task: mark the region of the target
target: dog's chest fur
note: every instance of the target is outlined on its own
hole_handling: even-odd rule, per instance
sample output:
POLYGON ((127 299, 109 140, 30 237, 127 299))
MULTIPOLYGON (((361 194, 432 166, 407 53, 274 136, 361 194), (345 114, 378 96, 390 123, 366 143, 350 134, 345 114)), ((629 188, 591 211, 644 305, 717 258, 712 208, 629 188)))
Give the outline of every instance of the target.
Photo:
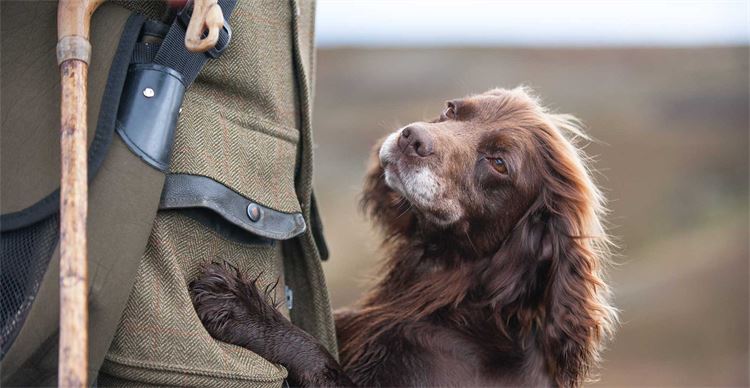
MULTIPOLYGON (((346 359, 341 360, 347 370, 362 378, 357 384, 364 386, 552 386, 544 369, 544 361, 540 352, 531 344, 524 349, 495 332, 491 340, 486 336, 456 328, 448 327, 442 322, 418 321, 400 323, 381 335, 365 349, 367 355, 355 364, 348 364, 346 359)), ((338 329, 339 343, 346 343, 348 333, 360 330, 372 332, 373 328, 348 325, 347 321, 360 312, 349 312, 336 314, 336 323, 339 328, 346 327, 346 331, 338 329)), ((470 325, 473 330, 482 330, 484 322, 477 322, 470 325)))

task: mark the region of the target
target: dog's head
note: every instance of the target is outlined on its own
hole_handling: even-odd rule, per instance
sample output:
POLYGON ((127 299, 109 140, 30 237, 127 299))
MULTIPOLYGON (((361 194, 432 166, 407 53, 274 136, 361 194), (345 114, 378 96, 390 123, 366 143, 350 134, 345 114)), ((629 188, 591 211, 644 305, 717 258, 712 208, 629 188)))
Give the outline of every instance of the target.
POLYGON ((392 133, 378 144, 365 184, 363 207, 385 229, 390 241, 408 242, 439 258, 442 251, 453 260, 443 266, 472 266, 475 281, 488 304, 502 309, 503 316, 529 331, 538 332, 551 374, 559 385, 577 384, 596 360, 600 342, 615 322, 614 310, 607 304, 608 290, 600 276, 601 266, 607 255, 608 239, 600 221, 604 208, 602 196, 590 177, 582 151, 575 144, 575 139, 586 138, 572 116, 549 113, 524 87, 510 90, 500 89, 447 102, 439 118, 428 122, 414 122, 392 133))
MULTIPOLYGON (((578 153, 562 131, 567 131, 574 135, 582 135, 570 116, 549 114, 523 87, 511 90, 495 89, 485 93, 448 101, 437 119, 426 122, 416 122, 399 129, 382 140, 376 148, 377 159, 371 167, 365 190, 364 203, 390 233, 408 233, 413 228, 437 230, 444 236, 446 231, 470 232, 485 253, 495 250, 529 210, 534 202, 540 200, 545 188, 560 182, 558 168, 579 170, 578 183, 585 189, 596 190, 582 166, 578 153)), ((596 191, 585 195, 597 196, 596 191)))
POLYGON ((529 201, 540 185, 539 166, 541 161, 533 150, 536 145, 532 128, 539 116, 534 102, 520 92, 498 91, 449 101, 437 120, 413 123, 395 132, 385 139, 378 153, 386 184, 405 198, 414 208, 422 222, 444 227, 473 220, 485 220, 491 215, 505 215, 501 219, 514 219, 529 205, 529 201))

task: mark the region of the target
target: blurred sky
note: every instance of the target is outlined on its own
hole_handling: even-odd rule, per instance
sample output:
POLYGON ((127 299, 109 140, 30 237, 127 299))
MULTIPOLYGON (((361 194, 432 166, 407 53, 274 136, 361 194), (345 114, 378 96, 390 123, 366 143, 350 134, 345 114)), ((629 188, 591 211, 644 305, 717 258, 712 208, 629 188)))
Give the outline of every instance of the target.
POLYGON ((582 1, 494 0, 318 0, 316 37, 319 47, 354 46, 494 46, 658 46, 748 45, 748 0, 711 1, 659 0, 582 1))

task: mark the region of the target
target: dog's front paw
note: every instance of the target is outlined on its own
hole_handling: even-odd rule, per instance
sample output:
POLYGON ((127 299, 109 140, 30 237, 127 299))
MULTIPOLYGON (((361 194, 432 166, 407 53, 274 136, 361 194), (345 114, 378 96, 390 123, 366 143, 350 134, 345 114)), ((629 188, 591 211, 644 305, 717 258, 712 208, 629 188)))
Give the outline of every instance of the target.
POLYGON ((258 278, 251 280, 245 279, 237 269, 227 264, 218 264, 214 263, 206 266, 200 276, 189 285, 192 299, 199 317, 210 334, 216 339, 249 349, 271 362, 284 365, 289 370, 289 380, 301 386, 353 386, 336 361, 315 338, 293 325, 276 308, 277 304, 272 296, 276 285, 272 284, 258 290, 258 278))
POLYGON ((230 273, 231 269, 224 265, 213 263, 206 266, 202 274, 189 285, 192 300, 198 316, 209 333, 214 337, 225 342, 229 342, 228 329, 241 313, 238 304, 238 298, 236 294, 237 286, 241 278, 237 270, 230 273))
POLYGON ((252 280, 244 279, 238 270, 226 264, 211 263, 204 268, 203 272, 197 279, 190 283, 190 292, 197 314, 209 333, 218 340, 250 348, 257 353, 264 348, 263 340, 266 330, 278 322, 280 315, 276 309, 267 302, 268 294, 274 289, 268 286, 262 294, 257 287, 258 279, 252 280))

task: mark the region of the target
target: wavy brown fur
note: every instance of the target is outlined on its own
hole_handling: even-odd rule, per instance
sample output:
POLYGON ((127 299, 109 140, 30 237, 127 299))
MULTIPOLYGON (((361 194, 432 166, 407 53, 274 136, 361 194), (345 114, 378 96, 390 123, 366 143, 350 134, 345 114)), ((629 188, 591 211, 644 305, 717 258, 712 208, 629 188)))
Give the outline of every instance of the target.
MULTIPOLYGON (((605 212, 604 199, 590 177, 586 157, 575 142, 586 138, 573 117, 549 113, 525 88, 498 89, 450 102, 456 111, 428 123, 412 124, 437 151, 428 157, 418 158, 413 150, 401 146, 397 168, 415 171, 426 166, 440 179, 440 200, 424 202, 409 199, 408 189, 393 190, 385 181, 384 161, 373 156, 366 180, 361 206, 383 231, 385 259, 378 280, 354 308, 336 313, 341 366, 316 353, 320 349, 309 344, 292 346, 283 337, 301 338, 292 325, 286 325, 278 343, 265 343, 264 348, 246 346, 296 371, 305 370, 298 354, 309 354, 308 365, 316 365, 335 379, 312 373, 315 379, 292 375, 301 384, 356 384, 367 386, 461 385, 534 385, 578 386, 590 377, 605 339, 611 334, 617 318, 601 273, 609 255, 610 242, 600 220, 605 212), (500 153, 512 168, 508 174, 495 174, 487 160, 500 153), (275 349, 289 349, 290 356, 279 358, 275 349)), ((221 339, 242 345, 253 341, 211 333, 221 339)), ((248 334, 234 333, 241 337, 260 333, 258 327, 247 325, 248 334)), ((277 318, 267 320, 261 327, 276 325, 277 318)), ((212 318, 201 316, 209 328, 212 318)), ((199 312, 211 306, 198 306, 199 312)))
POLYGON ((603 340, 611 333, 616 320, 615 310, 608 304, 609 290, 602 278, 602 270, 609 257, 610 242, 600 220, 606 211, 602 195, 593 182, 586 164, 587 158, 573 143, 579 139, 587 139, 572 116, 549 114, 523 87, 512 91, 498 90, 488 92, 502 97, 497 109, 504 112, 506 127, 524 128, 533 134, 533 147, 541 156, 542 162, 536 172, 541 183, 531 203, 490 258, 477 257, 476 250, 486 251, 497 239, 486 223, 457 225, 450 230, 433 231, 420 226, 416 215, 406 210, 408 205, 383 182, 383 168, 375 158, 371 161, 361 206, 380 226, 386 236, 384 246, 387 256, 380 280, 362 299, 360 314, 342 322, 356 332, 341 344, 341 358, 345 369, 360 368, 367 358, 369 348, 391 329, 407 320, 418 321, 443 310, 451 311, 450 317, 456 325, 469 324, 484 311, 494 312, 497 333, 508 335, 515 329, 519 343, 537 343, 544 355, 546 370, 558 386, 577 386, 585 380, 591 367, 596 365, 603 340), (441 268, 426 275, 426 250, 431 246, 435 252, 443 248, 443 254, 430 260, 441 268))

